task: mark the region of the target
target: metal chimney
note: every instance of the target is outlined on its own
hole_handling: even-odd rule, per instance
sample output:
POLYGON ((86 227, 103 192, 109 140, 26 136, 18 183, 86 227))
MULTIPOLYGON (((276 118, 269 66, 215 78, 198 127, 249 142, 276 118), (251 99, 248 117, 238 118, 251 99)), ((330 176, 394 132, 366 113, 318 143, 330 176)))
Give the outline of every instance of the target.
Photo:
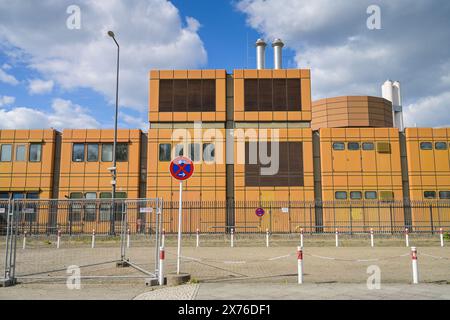
POLYGON ((392 102, 393 121, 394 127, 398 128, 400 131, 404 131, 404 126, 402 108, 402 101, 401 97, 400 84, 398 81, 392 82, 391 80, 387 80, 382 86, 382 97, 387 100, 392 102))
POLYGON ((266 44, 263 39, 257 39, 255 46, 256 44, 257 63, 257 68, 258 70, 263 69, 265 69, 265 50, 266 44))
POLYGON ((284 45, 284 43, 278 38, 273 41, 272 46, 274 49, 274 69, 282 69, 282 49, 284 45))

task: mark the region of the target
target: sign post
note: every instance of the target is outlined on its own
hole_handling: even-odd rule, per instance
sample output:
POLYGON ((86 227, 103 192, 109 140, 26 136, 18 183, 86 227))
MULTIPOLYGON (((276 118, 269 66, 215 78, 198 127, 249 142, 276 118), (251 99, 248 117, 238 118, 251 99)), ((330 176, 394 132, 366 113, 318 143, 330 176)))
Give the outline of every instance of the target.
POLYGON ((179 181, 179 204, 178 227, 178 237, 177 260, 177 274, 180 274, 180 268, 181 246, 181 241, 182 219, 182 189, 183 181, 191 177, 194 171, 194 164, 189 158, 185 157, 178 157, 171 161, 170 168, 170 172, 172 176, 179 181))

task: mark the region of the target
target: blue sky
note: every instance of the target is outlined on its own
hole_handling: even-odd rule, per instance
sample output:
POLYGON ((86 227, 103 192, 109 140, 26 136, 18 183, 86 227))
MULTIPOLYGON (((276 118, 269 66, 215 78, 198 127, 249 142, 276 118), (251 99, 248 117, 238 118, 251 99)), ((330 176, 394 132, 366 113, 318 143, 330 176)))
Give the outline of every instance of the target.
MULTIPOLYGON (((255 67, 254 41, 261 36, 268 42, 277 37, 284 40, 283 65, 287 68, 311 68, 313 99, 342 95, 380 95, 380 86, 387 79, 399 80, 402 84, 405 119, 407 126, 450 126, 450 23, 450 2, 441 0, 351 1, 316 0, 222 0, 108 0, 102 1, 76 0, 20 0, 14 1, 0 0, 0 128, 107 128, 113 126, 115 78, 115 45, 106 35, 106 30, 113 29, 121 46, 120 127, 146 128, 148 92, 147 73, 151 69, 221 68, 230 72, 234 69, 255 67), (366 22, 368 17, 367 8, 375 3, 381 10, 381 30, 368 30, 366 22), (71 4, 80 7, 81 29, 69 30, 65 22, 70 15, 66 11, 71 4)), ((267 47, 266 67, 273 67, 271 45, 267 47)))

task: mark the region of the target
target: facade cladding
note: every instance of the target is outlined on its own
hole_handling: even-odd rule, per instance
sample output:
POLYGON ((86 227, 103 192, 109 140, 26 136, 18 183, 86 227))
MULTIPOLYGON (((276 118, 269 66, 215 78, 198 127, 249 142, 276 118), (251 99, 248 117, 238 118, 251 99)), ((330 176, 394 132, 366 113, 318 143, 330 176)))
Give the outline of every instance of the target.
MULTIPOLYGON (((289 69, 234 70, 233 74, 227 74, 225 70, 152 70, 149 75, 149 132, 120 129, 118 133, 117 160, 117 198, 161 197, 166 201, 178 201, 180 184, 169 175, 169 162, 178 155, 189 156, 195 162, 195 174, 183 184, 183 200, 202 203, 235 201, 243 203, 273 201, 343 201, 450 200, 450 129, 409 128, 402 132, 393 127, 391 102, 382 98, 365 96, 329 98, 311 102, 311 70, 289 69), (280 154, 276 172, 266 176, 260 173, 272 165, 261 155, 272 155, 280 154), (267 151, 260 153, 260 141, 267 142, 267 151), (272 141, 279 141, 276 150, 272 141)), ((81 129, 58 132, 54 130, 0 130, 0 199, 89 198, 87 199, 111 198, 111 177, 113 130, 91 130, 81 129)), ((254 208, 235 212, 233 223, 238 227, 248 217, 254 217, 254 208)), ((216 213, 214 225, 229 223, 228 210, 216 213)), ((324 211, 322 219, 340 219, 337 208, 330 217, 324 211)), ((421 214, 412 209, 412 217, 426 222, 428 218, 415 216, 421 214)), ((283 221, 282 213, 273 213, 271 219, 283 221)), ((351 213, 354 223, 358 223, 359 211, 351 213)), ((309 215, 312 224, 317 217, 309 215)), ((343 219, 348 212, 342 211, 343 219)))

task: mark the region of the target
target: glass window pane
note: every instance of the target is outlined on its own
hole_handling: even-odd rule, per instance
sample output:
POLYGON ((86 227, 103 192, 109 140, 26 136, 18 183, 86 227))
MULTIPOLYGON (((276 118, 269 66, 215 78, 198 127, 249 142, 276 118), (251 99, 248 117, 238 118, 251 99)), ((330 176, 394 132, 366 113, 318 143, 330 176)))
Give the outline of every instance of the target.
POLYGON ((82 199, 83 197, 83 193, 79 192, 74 192, 70 194, 70 199, 82 199))
POLYGON ((127 193, 125 192, 116 192, 115 194, 115 198, 118 199, 126 199, 127 197, 127 193))
POLYGON ((357 142, 349 142, 348 145, 348 150, 359 150, 360 148, 360 144, 357 142))
POLYGON ((39 193, 27 193, 26 196, 27 199, 39 199, 39 193))
POLYGON ((432 150, 432 143, 430 142, 421 142, 420 145, 420 149, 423 150, 432 150))
POLYGON ((97 144, 88 144, 87 149, 87 161, 90 162, 97 162, 99 158, 99 145, 97 144))
POLYGON ((214 144, 210 144, 206 143, 204 144, 203 145, 203 160, 206 161, 211 162, 215 160, 215 146, 214 144))
POLYGON ((112 155, 113 145, 111 144, 103 144, 102 147, 102 162, 112 162, 113 159, 112 155))
POLYGON ((29 153, 29 161, 32 162, 40 162, 41 160, 41 155, 42 145, 40 144, 30 144, 29 153))
POLYGON ((175 157, 182 156, 184 155, 184 145, 182 144, 178 144, 177 146, 176 144, 175 153, 175 157))
POLYGON ((374 150, 375 149, 374 147, 374 143, 370 142, 366 142, 362 144, 362 149, 366 151, 370 150, 374 150))
POLYGON ((335 192, 335 199, 336 199, 340 200, 347 199, 347 192, 345 191, 339 191, 335 192))
MULTIPOLYGON (((85 206, 84 219, 86 221, 95 221, 96 219, 96 202, 94 201, 88 201, 85 206)), ((93 200, 96 199, 96 193, 94 192, 90 192, 85 194, 85 198, 93 200)))
POLYGON ((333 144, 333 149, 336 150, 345 150, 345 144, 341 142, 336 142, 334 143, 333 144))
POLYGON ((436 192, 434 191, 425 191, 424 194, 424 198, 427 199, 435 199, 436 197, 436 192))
POLYGON ((440 191, 439 194, 440 199, 450 199, 450 191, 440 191))
POLYGON ((73 162, 83 162, 84 160, 85 149, 85 145, 83 144, 73 144, 73 148, 72 159, 73 162))
POLYGON ((16 148, 16 155, 15 160, 18 161, 25 161, 26 159, 25 154, 26 150, 26 146, 24 145, 17 145, 16 148))
POLYGON ((365 199, 371 199, 369 200, 376 199, 377 199, 377 192, 375 191, 366 191, 365 194, 365 199))
POLYGON ((435 149, 438 150, 447 150, 448 147, 446 142, 436 142, 435 145, 435 149))
POLYGON ((100 198, 103 199, 110 199, 111 197, 111 193, 109 192, 104 192, 100 193, 100 198))
POLYGON ((172 161, 171 160, 171 144, 160 144, 159 147, 159 161, 164 162, 172 161))
POLYGON ((12 145, 10 144, 3 144, 2 146, 1 144, 0 161, 5 162, 10 162, 11 160, 12 149, 12 145))
POLYGON ((9 193, 7 192, 0 192, 0 199, 9 199, 9 193))
POLYGON ((12 198, 15 199, 25 199, 25 194, 23 193, 13 193, 12 198))
POLYGON ((128 144, 126 143, 118 143, 116 146, 116 161, 120 162, 124 162, 128 161, 128 144))
POLYGON ((350 199, 357 200, 363 199, 362 198, 362 192, 358 191, 354 191, 350 192, 350 199))
POLYGON ((189 157, 192 161, 197 162, 195 161, 200 161, 200 144, 196 143, 189 145, 189 157))

